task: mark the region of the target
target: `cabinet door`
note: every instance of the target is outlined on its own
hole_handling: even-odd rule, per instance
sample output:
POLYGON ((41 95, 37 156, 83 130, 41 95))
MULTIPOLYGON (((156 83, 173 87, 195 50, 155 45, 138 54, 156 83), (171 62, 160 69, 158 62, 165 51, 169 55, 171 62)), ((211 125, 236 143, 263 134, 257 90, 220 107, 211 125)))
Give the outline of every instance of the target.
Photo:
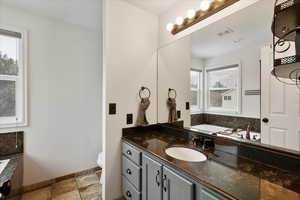
POLYGON ((143 176, 142 177, 142 200, 162 200, 162 165, 148 157, 144 155, 143 154, 143 159, 142 172, 143 176))
POLYGON ((227 198, 223 197, 220 195, 214 192, 210 191, 206 189, 202 189, 200 197, 201 200, 228 200, 227 198))
POLYGON ((194 200, 194 184, 186 179, 177 174, 165 167, 163 167, 163 200, 194 200))

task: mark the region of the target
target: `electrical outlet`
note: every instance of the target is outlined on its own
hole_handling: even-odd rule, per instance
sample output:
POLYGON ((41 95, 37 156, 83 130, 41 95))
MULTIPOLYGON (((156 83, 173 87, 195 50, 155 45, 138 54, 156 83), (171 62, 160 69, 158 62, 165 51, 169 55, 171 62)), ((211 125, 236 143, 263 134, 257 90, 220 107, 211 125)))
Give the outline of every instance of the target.
POLYGON ((181 117, 181 111, 179 109, 177 112, 177 118, 180 119, 181 117))
POLYGON ((133 114, 127 114, 127 115, 126 119, 127 125, 132 124, 133 124, 133 114))
POLYGON ((190 110, 190 102, 186 102, 186 110, 190 110))
POLYGON ((116 108, 116 103, 110 103, 109 106, 109 115, 115 115, 117 113, 116 108))

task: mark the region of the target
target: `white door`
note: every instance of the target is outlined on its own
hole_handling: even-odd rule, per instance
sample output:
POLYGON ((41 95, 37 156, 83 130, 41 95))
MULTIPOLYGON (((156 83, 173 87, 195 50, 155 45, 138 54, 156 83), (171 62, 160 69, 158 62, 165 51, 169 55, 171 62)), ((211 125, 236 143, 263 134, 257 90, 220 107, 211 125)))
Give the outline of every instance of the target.
POLYGON ((261 125, 262 135, 262 143, 295 150, 300 150, 300 90, 294 85, 292 86, 284 84, 279 81, 270 73, 272 69, 273 64, 272 45, 267 45, 262 48, 261 53, 261 117, 262 121, 261 125))

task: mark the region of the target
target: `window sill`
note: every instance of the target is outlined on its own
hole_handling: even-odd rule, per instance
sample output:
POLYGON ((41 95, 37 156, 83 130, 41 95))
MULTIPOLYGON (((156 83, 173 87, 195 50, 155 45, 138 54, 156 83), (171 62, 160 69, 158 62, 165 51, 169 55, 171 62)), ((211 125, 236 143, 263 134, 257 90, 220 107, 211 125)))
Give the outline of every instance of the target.
POLYGON ((203 110, 191 110, 190 114, 203 114, 204 113, 203 110))
POLYGON ((241 112, 224 110, 207 110, 203 112, 209 114, 221 115, 236 116, 240 116, 242 113, 241 112))
POLYGON ((20 122, 16 123, 1 123, 0 126, 0 133, 7 132, 7 130, 11 130, 13 129, 27 127, 28 125, 28 123, 26 122, 20 122))

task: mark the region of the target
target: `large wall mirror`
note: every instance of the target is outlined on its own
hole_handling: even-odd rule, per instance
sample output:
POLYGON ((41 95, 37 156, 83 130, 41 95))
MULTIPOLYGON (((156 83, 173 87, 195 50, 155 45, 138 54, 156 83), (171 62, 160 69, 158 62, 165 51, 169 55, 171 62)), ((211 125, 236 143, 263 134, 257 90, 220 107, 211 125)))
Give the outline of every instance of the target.
POLYGON ((273 16, 274 2, 269 0, 262 0, 250 6, 203 28, 187 36, 160 48, 158 54, 158 123, 164 123, 169 121, 169 112, 166 102, 170 95, 169 89, 177 90, 176 103, 178 114, 178 120, 184 121, 184 127, 188 129, 240 141, 260 145, 264 145, 285 150, 300 150, 299 103, 299 89, 294 86, 288 86, 278 81, 271 75, 272 63, 272 36, 271 27, 273 16))

